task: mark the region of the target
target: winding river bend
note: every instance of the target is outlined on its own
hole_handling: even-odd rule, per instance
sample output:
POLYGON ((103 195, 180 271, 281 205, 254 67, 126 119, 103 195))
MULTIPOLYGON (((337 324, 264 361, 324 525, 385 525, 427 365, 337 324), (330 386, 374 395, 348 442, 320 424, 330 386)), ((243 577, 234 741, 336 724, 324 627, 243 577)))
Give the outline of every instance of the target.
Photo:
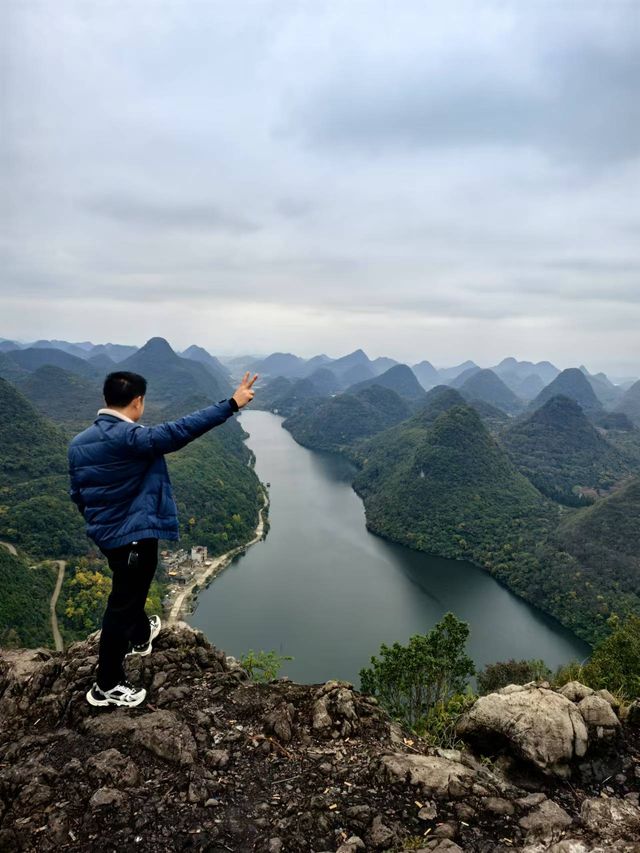
POLYGON ((299 446, 281 425, 283 418, 267 412, 245 411, 240 420, 250 437, 246 442, 256 455, 256 471, 262 482, 270 482, 270 530, 267 537, 238 558, 200 594, 196 611, 188 620, 203 631, 215 645, 238 657, 250 650, 273 650, 295 658, 285 663, 280 672, 302 683, 315 683, 338 677, 359 684, 359 671, 378 651, 381 643, 406 642, 412 634, 426 632, 449 610, 470 624, 468 651, 478 667, 500 659, 542 658, 552 668, 571 659, 586 657, 590 648, 549 617, 517 598, 482 570, 466 562, 433 557, 388 542, 366 531, 363 504, 351 488, 350 464, 338 456, 314 452, 299 446))

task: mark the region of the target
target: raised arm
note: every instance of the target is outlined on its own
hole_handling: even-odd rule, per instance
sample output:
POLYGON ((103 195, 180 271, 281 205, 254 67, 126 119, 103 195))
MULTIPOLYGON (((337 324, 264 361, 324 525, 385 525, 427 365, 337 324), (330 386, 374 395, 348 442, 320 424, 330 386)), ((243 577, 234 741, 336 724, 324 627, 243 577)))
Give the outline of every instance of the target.
POLYGON ((146 455, 158 455, 177 451, 216 426, 225 422, 234 412, 243 407, 253 398, 255 393, 252 387, 257 375, 250 380, 248 371, 232 397, 187 415, 177 420, 150 427, 137 426, 127 431, 127 441, 134 452, 146 455))

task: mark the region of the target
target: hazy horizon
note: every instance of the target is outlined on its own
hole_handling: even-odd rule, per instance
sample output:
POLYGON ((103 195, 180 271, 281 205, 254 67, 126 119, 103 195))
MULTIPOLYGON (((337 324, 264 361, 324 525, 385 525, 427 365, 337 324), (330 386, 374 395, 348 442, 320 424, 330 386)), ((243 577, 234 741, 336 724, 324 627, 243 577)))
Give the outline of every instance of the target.
POLYGON ((0 175, 3 191, 0 279, 1 318, 7 338, 127 341, 162 335, 182 349, 194 340, 214 352, 348 352, 358 347, 404 361, 497 363, 506 355, 622 375, 640 373, 640 212, 640 16, 636 3, 557 4, 518 0, 400 1, 211 3, 187 0, 121 5, 74 0, 10 2, 5 9, 0 175))
MULTIPOLYGON (((609 378, 614 377, 623 380, 640 376, 640 369, 620 372, 602 370, 581 360, 562 365, 548 358, 522 359, 508 352, 494 362, 484 362, 472 356, 459 356, 450 362, 444 363, 425 356, 404 360, 387 351, 374 352, 358 346, 339 352, 314 351, 307 354, 282 348, 263 352, 253 352, 248 350, 226 351, 213 349, 200 342, 192 340, 183 345, 178 345, 165 338, 174 351, 178 353, 184 352, 188 347, 195 344, 204 348, 212 355, 228 359, 243 356, 252 356, 259 360, 275 353, 290 354, 306 359, 323 354, 334 360, 362 348, 371 361, 381 356, 394 359, 398 362, 412 366, 422 361, 428 361, 437 369, 444 369, 456 366, 471 360, 481 368, 490 368, 500 363, 503 358, 514 357, 518 361, 530 361, 535 364, 541 362, 549 361, 561 370, 573 367, 585 366, 591 375, 601 372, 607 373, 609 378)), ((117 344, 141 348, 149 339, 136 343, 130 340, 112 341, 67 340, 54 336, 30 340, 21 340, 0 335, 0 342, 9 340, 24 345, 35 343, 39 340, 54 340, 79 345, 90 342, 94 345, 117 344)), ((165 337, 157 334, 150 337, 165 337)))

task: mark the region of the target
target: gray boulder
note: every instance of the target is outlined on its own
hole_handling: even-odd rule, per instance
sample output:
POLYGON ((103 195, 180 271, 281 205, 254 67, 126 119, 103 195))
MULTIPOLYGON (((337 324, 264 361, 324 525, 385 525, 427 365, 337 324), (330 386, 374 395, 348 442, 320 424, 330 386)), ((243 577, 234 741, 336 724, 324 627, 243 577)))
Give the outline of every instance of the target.
POLYGON ((471 741, 495 743, 497 736, 506 743, 511 752, 531 762, 545 773, 565 778, 570 775, 569 763, 575 758, 584 756, 588 743, 588 733, 583 717, 573 702, 564 696, 551 690, 529 685, 514 690, 515 684, 506 689, 481 697, 459 722, 457 731, 460 736, 471 741))

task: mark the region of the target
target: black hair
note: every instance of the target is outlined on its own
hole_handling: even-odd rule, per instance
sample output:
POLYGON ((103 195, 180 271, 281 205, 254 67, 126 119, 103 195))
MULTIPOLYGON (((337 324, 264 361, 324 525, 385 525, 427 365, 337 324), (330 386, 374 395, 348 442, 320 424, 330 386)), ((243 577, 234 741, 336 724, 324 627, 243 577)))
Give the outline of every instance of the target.
POLYGON ((145 378, 138 374, 124 371, 109 373, 104 381, 103 390, 104 397, 107 406, 125 407, 131 403, 134 398, 145 395, 147 386, 145 378))

